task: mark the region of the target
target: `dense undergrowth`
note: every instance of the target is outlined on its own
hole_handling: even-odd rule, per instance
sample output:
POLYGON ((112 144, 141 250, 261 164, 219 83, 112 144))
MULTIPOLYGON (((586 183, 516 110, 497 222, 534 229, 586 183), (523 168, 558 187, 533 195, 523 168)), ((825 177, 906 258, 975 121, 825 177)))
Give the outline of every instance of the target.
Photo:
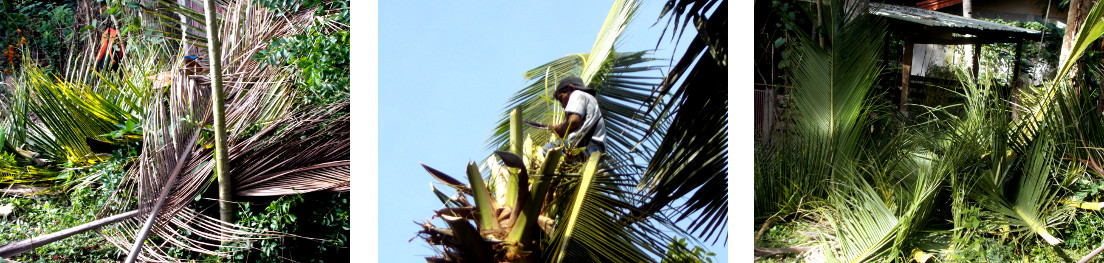
MULTIPOLYGON (((175 36, 144 25, 139 14, 150 15, 151 6, 140 7, 138 2, 96 0, 92 1, 3 1, 6 12, 0 13, 0 43, 6 52, 3 57, 0 90, 0 186, 9 190, 0 196, 0 245, 63 230, 101 218, 112 208, 131 196, 117 196, 142 150, 142 138, 150 127, 144 120, 148 101, 161 95, 150 76, 172 68, 180 56, 175 36), (116 70, 94 70, 92 59, 100 32, 109 27, 118 28, 125 53, 123 66, 116 70), (93 140, 108 144, 96 149, 93 140)), ((222 250, 230 256, 221 258, 169 245, 165 255, 200 262, 349 262, 349 193, 313 192, 308 194, 238 199, 238 224, 269 233, 283 233, 289 235, 234 244, 245 250, 222 250)), ((349 99, 349 1, 310 1, 304 5, 292 5, 287 1, 254 1, 279 12, 297 13, 310 12, 319 18, 297 26, 302 33, 260 41, 268 45, 261 55, 250 58, 279 68, 292 78, 291 88, 298 91, 291 108, 302 109, 328 106, 349 99)), ((21 254, 11 259, 21 262, 118 262, 125 258, 127 249, 112 245, 99 230, 79 234, 21 254)), ((209 187, 187 207, 217 217, 216 187, 209 187)), ((245 135, 250 136, 263 128, 266 123, 255 123, 245 135)), ((146 244, 165 243, 164 237, 152 237, 146 244)), ((177 229, 185 236, 197 236, 186 229, 177 229)))
POLYGON ((952 83, 925 86, 928 98, 913 98, 901 104, 884 94, 898 92, 885 77, 899 74, 898 61, 880 50, 901 48, 881 17, 859 13, 860 8, 842 9, 843 1, 835 1, 822 13, 824 25, 809 33, 800 28, 816 19, 813 4, 771 0, 777 24, 761 23, 764 28, 777 30, 786 40, 773 43, 788 51, 776 75, 759 81, 778 81, 785 108, 769 138, 756 140, 755 193, 755 226, 745 235, 765 234, 756 241, 757 260, 769 262, 1071 262, 1085 257, 1104 240, 1101 229, 1101 147, 1104 143, 1101 86, 1099 38, 1104 28, 1093 24, 1104 12, 1101 6, 1094 7, 1085 29, 1073 42, 1080 46, 1061 64, 1056 64, 1055 27, 1038 24, 1018 23, 1053 35, 1039 44, 1025 44, 1028 58, 1020 58, 1043 72, 1035 82, 1012 78, 1014 46, 1005 44, 983 47, 977 76, 972 76, 968 62, 943 67, 941 77, 952 83))

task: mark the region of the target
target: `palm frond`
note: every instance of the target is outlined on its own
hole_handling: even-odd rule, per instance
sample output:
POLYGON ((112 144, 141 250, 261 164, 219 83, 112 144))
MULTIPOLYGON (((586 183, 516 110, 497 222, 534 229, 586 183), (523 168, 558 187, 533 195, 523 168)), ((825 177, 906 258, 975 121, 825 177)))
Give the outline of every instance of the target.
MULTIPOLYGON (((14 99, 21 101, 19 110, 30 114, 12 115, 9 121, 18 134, 12 141, 15 145, 26 144, 27 150, 33 151, 56 163, 70 162, 76 164, 85 163, 86 156, 92 153, 85 142, 86 138, 95 138, 117 129, 114 124, 122 124, 129 120, 138 121, 141 109, 137 104, 149 91, 126 86, 120 86, 114 77, 95 77, 95 73, 87 68, 73 70, 82 73, 71 73, 65 78, 51 74, 31 63, 27 63, 22 75, 14 86, 14 99)), ((160 65, 145 64, 125 69, 134 73, 149 70, 143 66, 156 67, 160 65)))
MULTIPOLYGON (((1055 148, 1052 141, 1044 135, 1037 139, 1029 152, 1025 156, 1023 173, 1014 187, 1015 191, 1011 197, 1002 192, 1006 183, 1002 181, 993 182, 986 178, 979 180, 977 188, 973 192, 981 205, 990 210, 1000 213, 1011 220, 1009 221, 1036 234, 1051 245, 1058 245, 1062 241, 1054 236, 1047 230, 1046 216, 1056 205, 1054 198, 1056 191, 1051 187, 1050 178, 1054 172, 1053 163, 1055 148)), ((1008 177, 1011 175, 1004 175, 999 177, 1008 177)))
MULTIPOLYGON (((253 60, 253 56, 265 47, 265 40, 300 33, 295 23, 310 20, 309 14, 280 18, 249 1, 236 1, 223 8, 231 19, 224 19, 220 35, 227 36, 222 47, 225 81, 229 156, 236 193, 244 195, 270 195, 295 194, 319 190, 349 191, 349 121, 347 101, 293 111, 297 90, 287 80, 289 71, 253 60), (243 24, 262 25, 244 28, 243 24)), ((224 223, 193 211, 189 206, 212 182, 212 149, 205 147, 210 139, 210 131, 205 128, 211 121, 209 79, 178 67, 172 70, 172 84, 149 100, 143 125, 144 139, 142 154, 138 164, 132 174, 115 195, 120 203, 103 211, 100 215, 109 215, 125 208, 148 208, 156 197, 167 192, 164 208, 157 214, 152 233, 156 238, 167 242, 143 246, 142 260, 174 260, 163 250, 169 245, 207 254, 220 256, 241 248, 241 242, 284 235, 224 223), (169 167, 182 166, 177 182, 167 186, 169 167)), ((128 220, 105 233, 110 241, 126 251, 135 239, 134 234, 141 225, 137 220, 128 220)), ((203 62, 200 72, 209 70, 203 62)))
POLYGON ((668 125, 658 121, 652 124, 648 135, 654 134, 662 136, 641 183, 655 197, 642 207, 645 211, 656 211, 683 197, 689 197, 678 214, 678 221, 698 214, 690 224, 690 231, 706 239, 714 238, 714 243, 723 234, 727 219, 727 139, 728 112, 727 103, 727 68, 724 56, 716 57, 705 54, 717 45, 726 45, 727 2, 721 0, 717 10, 706 20, 698 20, 698 34, 690 44, 685 54, 656 90, 653 98, 658 101, 670 93, 671 97, 667 103, 655 103, 648 111, 657 111, 662 116, 671 115, 668 125), (670 90, 681 78, 681 85, 675 91, 670 90))
MULTIPOLYGON (((870 104, 869 93, 881 69, 878 63, 880 46, 885 33, 882 23, 867 15, 861 4, 848 8, 843 1, 833 1, 825 16, 825 47, 806 35, 795 33, 796 44, 794 50, 797 59, 804 62, 792 70, 790 77, 794 85, 791 96, 793 108, 791 117, 794 127, 791 134, 783 134, 786 138, 779 141, 792 141, 792 145, 781 144, 765 149, 777 149, 780 154, 766 155, 772 157, 791 158, 789 167, 759 170, 782 172, 777 175, 757 174, 758 179, 767 176, 778 176, 791 177, 773 186, 784 188, 779 191, 765 191, 761 193, 777 193, 783 195, 755 197, 789 202, 828 197, 826 182, 839 179, 835 172, 843 167, 852 166, 861 150, 863 130, 869 122, 870 104)), ((775 211, 779 208, 796 208, 791 204, 779 202, 777 207, 764 207, 763 211, 775 211)))
MULTIPOLYGON (((615 167, 619 172, 626 173, 635 172, 628 161, 633 153, 648 152, 652 144, 646 144, 638 147, 638 142, 644 138, 642 124, 652 122, 656 118, 643 115, 639 112, 640 105, 644 105, 657 78, 640 75, 659 68, 642 65, 655 59, 646 57, 647 51, 631 52, 615 52, 614 44, 639 7, 638 1, 616 1, 589 54, 570 54, 530 70, 523 75, 531 84, 513 95, 505 108, 506 112, 493 130, 488 147, 500 150, 506 150, 509 134, 509 111, 521 107, 523 119, 546 123, 557 123, 562 121, 563 110, 551 95, 559 80, 570 75, 581 76, 588 87, 595 89, 607 130, 607 150, 618 163, 627 163, 622 167, 615 167)), ((531 135, 536 145, 542 145, 550 141, 552 134, 545 130, 524 127, 523 133, 531 135)))
POLYGON ((1055 103, 1066 89, 1067 74, 1083 54, 1087 48, 1104 34, 1104 6, 1096 4, 1088 13, 1076 37, 1072 42, 1072 48, 1068 56, 1061 59, 1066 62, 1061 65, 1053 80, 1046 86, 1045 90, 1024 97, 1028 97, 1024 112, 1029 113, 1026 117, 1016 123, 1016 143, 1026 148, 1030 141, 1040 129, 1048 123, 1047 119, 1057 115, 1048 113, 1055 110, 1055 103))
POLYGON ((643 198, 631 193, 635 182, 623 175, 618 175, 601 166, 598 154, 593 154, 577 176, 572 176, 561 181, 556 192, 556 198, 549 203, 550 207, 549 216, 556 220, 555 230, 549 241, 549 249, 545 251, 545 259, 561 262, 652 262, 654 258, 664 256, 665 244, 658 242, 672 238, 657 229, 652 223, 642 219, 632 220, 621 220, 633 216, 635 210, 634 203, 627 200, 643 198))

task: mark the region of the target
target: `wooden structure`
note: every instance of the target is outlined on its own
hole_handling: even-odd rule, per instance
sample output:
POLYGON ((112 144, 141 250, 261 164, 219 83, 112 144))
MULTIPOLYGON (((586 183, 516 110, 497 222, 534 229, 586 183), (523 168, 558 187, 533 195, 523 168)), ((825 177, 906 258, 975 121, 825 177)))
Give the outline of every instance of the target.
MULTIPOLYGON (((973 45, 973 61, 972 72, 973 77, 977 78, 978 62, 978 56, 981 45, 999 43, 1016 43, 1017 45, 1013 69, 1013 81, 1016 82, 1021 66, 1019 62, 1023 40, 1039 39, 1041 32, 1033 30, 985 21, 914 7, 887 4, 871 3, 870 10, 871 14, 887 18, 890 30, 901 34, 904 40, 904 46, 902 62, 902 82, 900 87, 899 110, 907 115, 906 105, 908 98, 912 66, 913 44, 969 45, 973 45)), ((1013 83, 1014 88, 1019 84, 1013 83)), ((1008 97, 1009 93, 1004 95, 1008 97)))

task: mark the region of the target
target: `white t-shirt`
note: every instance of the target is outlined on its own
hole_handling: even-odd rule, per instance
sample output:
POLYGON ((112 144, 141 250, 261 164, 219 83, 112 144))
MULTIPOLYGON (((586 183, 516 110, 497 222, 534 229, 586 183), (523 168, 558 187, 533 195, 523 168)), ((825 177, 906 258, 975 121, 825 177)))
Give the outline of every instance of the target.
POLYGON ((579 114, 583 119, 582 127, 568 134, 567 139, 571 142, 577 142, 582 137, 593 127, 594 131, 591 140, 595 142, 604 143, 605 133, 605 126, 599 106, 598 102, 595 97, 588 93, 581 91, 573 91, 571 94, 565 107, 565 112, 579 114))

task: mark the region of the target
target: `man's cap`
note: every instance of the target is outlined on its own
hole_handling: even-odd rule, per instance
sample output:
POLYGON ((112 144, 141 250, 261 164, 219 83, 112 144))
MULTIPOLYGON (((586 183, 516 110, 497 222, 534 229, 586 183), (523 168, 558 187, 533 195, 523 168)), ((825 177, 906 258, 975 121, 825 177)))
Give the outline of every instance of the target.
POLYGON ((569 76, 560 80, 559 84, 557 86, 556 93, 560 93, 566 91, 569 85, 574 86, 575 89, 582 90, 590 90, 583 84, 583 80, 581 78, 574 76, 569 76))

